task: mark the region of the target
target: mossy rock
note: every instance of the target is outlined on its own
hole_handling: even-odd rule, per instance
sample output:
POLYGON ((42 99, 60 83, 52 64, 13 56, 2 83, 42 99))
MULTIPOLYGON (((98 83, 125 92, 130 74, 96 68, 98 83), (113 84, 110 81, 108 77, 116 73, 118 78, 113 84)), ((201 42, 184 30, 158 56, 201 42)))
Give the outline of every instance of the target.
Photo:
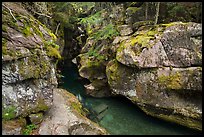
POLYGON ((174 90, 182 89, 183 85, 182 87, 181 78, 181 74, 178 72, 174 73, 176 74, 164 75, 162 75, 158 77, 158 81, 160 83, 158 84, 165 85, 167 89, 176 89, 174 90))
MULTIPOLYGON (((148 107, 147 109, 145 105, 143 106, 139 105, 139 106, 145 113, 154 117, 156 117, 167 121, 176 123, 180 125, 182 125, 193 129, 200 130, 201 132, 202 128, 202 122, 198 120, 195 117, 195 119, 191 117, 188 117, 184 119, 181 115, 180 118, 178 115, 174 114, 167 115, 163 114, 159 114, 158 116, 157 112, 154 112, 152 108, 151 111, 148 107)), ((170 108, 164 108, 168 110, 170 108)), ((159 109, 158 107, 157 110, 159 109)))
POLYGON ((20 76, 24 78, 24 79, 33 78, 41 78, 45 77, 47 73, 48 73, 50 69, 49 64, 50 64, 48 59, 47 61, 46 58, 44 56, 40 55, 41 56, 36 55, 32 55, 34 56, 29 57, 28 56, 26 60, 22 59, 20 60, 19 61, 18 65, 19 71, 20 76))

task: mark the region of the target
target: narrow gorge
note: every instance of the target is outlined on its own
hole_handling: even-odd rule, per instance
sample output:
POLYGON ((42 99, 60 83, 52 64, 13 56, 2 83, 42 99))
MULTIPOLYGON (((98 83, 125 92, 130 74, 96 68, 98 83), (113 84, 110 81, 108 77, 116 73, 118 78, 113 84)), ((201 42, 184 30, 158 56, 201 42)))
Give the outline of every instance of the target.
POLYGON ((2 135, 9 135, 198 135, 202 134, 202 26, 201 19, 202 4, 198 2, 191 3, 179 2, 2 2, 2 135))

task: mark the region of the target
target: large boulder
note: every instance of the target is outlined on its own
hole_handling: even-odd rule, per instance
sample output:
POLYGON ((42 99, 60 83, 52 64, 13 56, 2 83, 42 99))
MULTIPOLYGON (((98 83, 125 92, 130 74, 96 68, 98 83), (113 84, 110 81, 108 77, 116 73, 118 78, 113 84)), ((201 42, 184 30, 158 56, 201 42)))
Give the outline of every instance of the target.
MULTIPOLYGON (((109 48, 108 45, 111 43, 108 41, 103 41, 103 43, 97 43, 88 42, 82 50, 82 54, 78 55, 77 60, 79 65, 78 67, 80 76, 89 80, 91 84, 85 85, 86 93, 89 95, 96 97, 100 97, 109 96, 110 94, 105 71, 109 56, 110 56, 108 52, 109 48), (83 53, 87 50, 88 51, 87 53, 83 53)), ((88 40, 86 41, 90 41, 92 40, 88 40)))
POLYGON ((39 128, 38 133, 40 135, 103 135, 108 134, 105 129, 102 128, 97 124, 93 122, 84 116, 85 114, 81 104, 74 95, 63 89, 55 89, 53 93, 53 105, 50 110, 46 113, 44 121, 41 124, 39 128))
POLYGON ((202 129, 202 67, 174 68, 166 67, 160 68, 148 69, 140 70, 128 67, 120 63, 116 59, 108 63, 106 70, 109 85, 112 90, 112 94, 117 95, 122 95, 126 97, 139 106, 143 110, 148 114, 157 117, 177 123, 186 126, 200 130, 202 129))
POLYGON ((125 65, 133 67, 142 68, 149 68, 166 66, 179 67, 201 66, 202 62, 202 53, 201 55, 202 42, 201 37, 202 33, 202 29, 201 24, 195 23, 188 23, 177 22, 173 23, 167 24, 162 24, 155 26, 144 26, 140 27, 138 31, 133 34, 131 38, 125 40, 119 43, 119 48, 117 49, 116 58, 117 60, 125 65))
MULTIPOLYGON (((2 10, 2 77, 2 117, 5 125, 7 120, 17 119, 20 117, 26 117, 30 114, 41 112, 48 110, 52 104, 53 94, 53 88, 57 86, 57 81, 55 73, 55 69, 56 59, 61 58, 61 57, 58 51, 59 46, 54 43, 56 39, 55 35, 25 10, 20 3, 3 3, 2 10)), ((8 121, 8 125, 13 122, 8 121)))
POLYGON ((143 110, 148 114, 157 117, 177 123, 195 129, 202 130, 202 57, 202 53, 201 49, 202 45, 202 39, 201 41, 202 31, 201 24, 193 23, 180 23, 162 24, 155 26, 143 26, 131 36, 121 37, 117 37, 113 43, 117 48, 113 50, 116 51, 116 59, 109 62, 106 67, 106 73, 109 85, 111 89, 111 93, 115 95, 123 95, 139 106, 143 110))

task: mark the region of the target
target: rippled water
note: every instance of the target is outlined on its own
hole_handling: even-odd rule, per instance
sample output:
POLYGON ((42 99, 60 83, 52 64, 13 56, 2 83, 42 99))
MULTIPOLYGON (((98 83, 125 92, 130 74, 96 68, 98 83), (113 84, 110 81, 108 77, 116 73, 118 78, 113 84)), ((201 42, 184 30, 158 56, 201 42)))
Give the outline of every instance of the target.
POLYGON ((122 97, 112 98, 114 97, 108 98, 99 98, 87 97, 84 92, 84 88, 82 84, 77 78, 78 76, 78 72, 77 67, 73 64, 70 68, 65 68, 62 70, 62 74, 66 77, 62 78, 63 82, 62 87, 68 90, 74 94, 76 95, 80 93, 85 99, 87 103, 89 103, 94 107, 102 103, 104 103, 109 106, 106 114, 105 116, 99 123, 102 127, 106 128, 109 133, 113 135, 192 135, 201 134, 201 132, 194 130, 178 125, 174 123, 167 122, 147 115, 142 111, 135 105, 128 100, 122 97))

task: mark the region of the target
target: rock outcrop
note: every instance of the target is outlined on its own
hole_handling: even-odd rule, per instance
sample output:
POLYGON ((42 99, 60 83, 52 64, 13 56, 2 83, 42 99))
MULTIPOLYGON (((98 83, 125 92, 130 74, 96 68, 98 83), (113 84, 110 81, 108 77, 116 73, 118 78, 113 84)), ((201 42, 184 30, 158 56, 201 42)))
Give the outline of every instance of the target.
MULTIPOLYGON (((2 10, 2 17, 3 25, 2 36, 3 34, 2 43, 2 108, 2 117, 5 124, 7 119, 8 120, 16 119, 29 116, 29 115, 48 110, 52 103, 53 93, 53 88, 57 86, 57 81, 55 73, 55 64, 56 60, 53 58, 60 58, 60 54, 58 53, 57 46, 54 42, 56 39, 55 35, 42 24, 31 15, 18 3, 3 3, 2 10)), ((11 124, 16 122, 7 122, 11 124)))
POLYGON ((45 118, 41 125, 40 125, 38 133, 41 135, 103 135, 108 134, 105 129, 102 128, 97 124, 91 121, 83 115, 84 113, 82 109, 82 105, 81 104, 74 95, 63 89, 55 89, 53 93, 53 104, 50 110, 45 114, 45 118))
MULTIPOLYGON (((202 60, 202 28, 201 24, 192 22, 172 22, 168 24, 163 24, 153 25, 152 19, 144 22, 144 5, 139 7, 126 7, 122 4, 118 3, 111 8, 104 9, 102 12, 103 24, 94 24, 95 28, 91 30, 85 45, 82 49, 81 53, 78 57, 79 74, 83 77, 89 79, 91 83, 86 87, 89 94, 95 96, 110 92, 109 95, 123 95, 139 106, 143 110, 150 115, 164 119, 195 129, 202 130, 202 60), (108 29, 112 31, 101 31, 99 28, 103 30, 108 26, 108 23, 113 25, 117 32, 112 29, 108 29), (106 16, 107 10, 110 14, 109 18, 106 16), (120 9, 120 13, 112 9, 120 9), (111 34, 113 34, 109 37, 101 37, 111 34), (99 91, 98 84, 101 87, 99 91), (93 37, 95 33, 97 37, 93 37)), ((107 94, 103 94, 105 97, 107 94)))
POLYGON ((156 27, 150 26, 146 27, 142 27, 137 31, 128 39, 119 43, 120 45, 117 51, 116 59, 120 62, 128 66, 142 68, 150 68, 166 66, 179 67, 201 66, 202 62, 201 58, 202 58, 201 50, 202 44, 201 37, 202 33, 201 24, 193 23, 181 23, 177 23, 165 24, 157 25, 156 27))
POLYGON ((202 31, 201 24, 193 23, 173 23, 169 24, 146 27, 140 27, 138 31, 129 37, 119 38, 124 40, 115 39, 115 44, 117 48, 116 53, 116 59, 109 62, 106 68, 106 74, 108 78, 108 82, 112 90, 112 94, 125 96, 147 113, 147 114, 177 123, 195 129, 202 130, 202 55, 201 50, 202 44, 201 35, 202 37, 201 29, 202 31))

